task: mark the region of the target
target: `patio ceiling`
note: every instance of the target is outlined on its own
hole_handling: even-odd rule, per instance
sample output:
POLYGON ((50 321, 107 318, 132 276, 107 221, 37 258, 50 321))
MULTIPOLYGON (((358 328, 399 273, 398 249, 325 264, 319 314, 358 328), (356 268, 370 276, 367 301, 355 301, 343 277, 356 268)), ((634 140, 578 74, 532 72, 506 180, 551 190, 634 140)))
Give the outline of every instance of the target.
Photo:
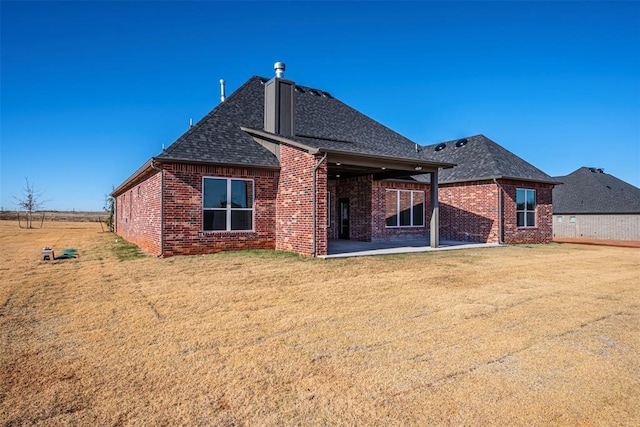
POLYGON ((423 173, 427 173, 431 171, 418 170, 392 169, 382 166, 364 166, 332 162, 328 162, 328 178, 330 179, 351 178, 360 176, 373 175, 374 180, 379 180, 406 177, 423 173))
POLYGON ((373 175, 375 180, 387 179, 405 177, 438 171, 438 167, 445 167, 449 166, 448 164, 436 163, 415 159, 397 158, 349 153, 338 153, 329 151, 327 154, 328 170, 328 178, 331 179, 355 177, 366 175, 373 175))

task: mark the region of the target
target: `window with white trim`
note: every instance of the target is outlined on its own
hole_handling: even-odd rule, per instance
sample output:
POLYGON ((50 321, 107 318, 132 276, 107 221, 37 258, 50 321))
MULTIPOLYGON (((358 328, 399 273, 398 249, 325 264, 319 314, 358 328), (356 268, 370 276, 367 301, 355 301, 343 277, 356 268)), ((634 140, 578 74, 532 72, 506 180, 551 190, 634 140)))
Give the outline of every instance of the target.
POLYGON ((424 191, 403 190, 386 190, 386 210, 385 214, 387 227, 417 227, 424 226, 425 199, 425 195, 424 191))
POLYGON ((253 227, 254 181, 249 179, 215 178, 204 177, 203 182, 203 231, 251 231, 253 227))
POLYGON ((517 227, 535 227, 536 192, 536 190, 530 189, 522 189, 518 188, 516 191, 517 219, 517 227))

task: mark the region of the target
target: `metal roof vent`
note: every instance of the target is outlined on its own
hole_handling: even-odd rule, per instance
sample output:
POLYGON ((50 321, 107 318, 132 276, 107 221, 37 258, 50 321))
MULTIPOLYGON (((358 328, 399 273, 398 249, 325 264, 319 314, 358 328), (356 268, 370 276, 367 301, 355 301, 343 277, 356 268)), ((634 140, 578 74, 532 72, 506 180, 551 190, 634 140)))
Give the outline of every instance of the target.
POLYGON ((278 78, 283 78, 284 76, 284 72, 286 68, 285 64, 282 62, 276 62, 274 65, 274 67, 277 79, 278 78))
POLYGON ((226 83, 224 79, 222 79, 218 82, 220 82, 221 95, 220 98, 221 102, 224 102, 226 98, 225 93, 225 83, 226 83))
POLYGON ((444 143, 438 143, 434 149, 437 152, 442 151, 445 147, 446 149, 446 144, 444 143))
POLYGON ((468 139, 466 138, 462 138, 464 139, 459 139, 455 144, 456 147, 460 147, 464 146, 468 143, 468 139))

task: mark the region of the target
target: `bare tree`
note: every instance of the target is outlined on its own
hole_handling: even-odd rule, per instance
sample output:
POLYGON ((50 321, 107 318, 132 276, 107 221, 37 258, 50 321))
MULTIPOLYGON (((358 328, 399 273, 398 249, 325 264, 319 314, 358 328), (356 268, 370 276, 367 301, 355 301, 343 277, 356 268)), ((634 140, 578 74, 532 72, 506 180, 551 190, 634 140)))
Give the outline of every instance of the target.
POLYGON ((27 212, 27 228, 32 228, 32 218, 33 212, 37 211, 43 206, 44 202, 42 199, 42 193, 37 191, 32 183, 30 183, 28 177, 25 177, 25 184, 21 198, 16 198, 19 206, 27 212))
POLYGON ((105 197, 105 201, 103 209, 107 212, 108 216, 106 220, 106 224, 109 230, 113 233, 114 229, 115 199, 108 193, 105 197))

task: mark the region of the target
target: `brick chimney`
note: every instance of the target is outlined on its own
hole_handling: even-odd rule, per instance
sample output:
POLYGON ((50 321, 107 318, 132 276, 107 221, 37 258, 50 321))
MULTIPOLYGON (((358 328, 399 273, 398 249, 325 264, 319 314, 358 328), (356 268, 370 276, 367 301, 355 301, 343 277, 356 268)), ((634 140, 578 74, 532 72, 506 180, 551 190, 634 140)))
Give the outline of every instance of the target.
POLYGON ((295 82, 283 78, 285 68, 285 64, 281 62, 277 62, 273 65, 277 76, 265 83, 264 131, 284 136, 293 136, 295 132, 295 82))

